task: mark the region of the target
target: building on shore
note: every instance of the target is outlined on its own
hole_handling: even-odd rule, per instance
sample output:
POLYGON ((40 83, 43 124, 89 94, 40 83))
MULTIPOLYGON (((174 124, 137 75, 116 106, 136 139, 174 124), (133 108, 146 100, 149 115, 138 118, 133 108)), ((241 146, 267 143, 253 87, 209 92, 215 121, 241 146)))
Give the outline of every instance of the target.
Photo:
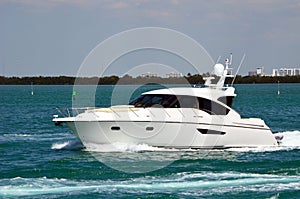
POLYGON ((272 76, 295 76, 300 75, 300 68, 281 68, 279 69, 273 69, 272 72, 272 76))
POLYGON ((250 71, 248 72, 248 76, 265 76, 264 72, 264 68, 263 67, 259 67, 255 70, 257 71, 250 71))
POLYGON ((167 76, 165 77, 170 78, 176 78, 183 77, 183 74, 182 73, 178 73, 172 72, 165 75, 167 76))
POLYGON ((257 76, 257 72, 255 71, 249 71, 248 74, 248 76, 257 76))
POLYGON ((259 67, 256 69, 257 75, 258 76, 264 76, 265 75, 264 72, 264 68, 263 67, 259 67))
POLYGON ((140 76, 149 78, 154 77, 159 77, 159 75, 155 73, 152 73, 148 72, 143 74, 140 76))

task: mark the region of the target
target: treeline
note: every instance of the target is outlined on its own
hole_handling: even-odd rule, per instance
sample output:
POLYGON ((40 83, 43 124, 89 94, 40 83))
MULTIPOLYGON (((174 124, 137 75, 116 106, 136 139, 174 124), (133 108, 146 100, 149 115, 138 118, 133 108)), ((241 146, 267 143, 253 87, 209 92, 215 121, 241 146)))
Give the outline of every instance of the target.
MULTIPOLYGON (((296 76, 278 76, 274 77, 270 76, 247 76, 241 77, 243 76, 237 76, 234 82, 236 84, 251 84, 258 83, 256 84, 269 83, 276 83, 280 82, 281 83, 300 83, 300 75, 296 76)), ((232 78, 228 78, 225 82, 228 84, 231 84, 232 80, 232 78)))
POLYGON ((201 75, 190 75, 186 77, 172 77, 168 78, 156 77, 134 77, 127 75, 121 77, 115 76, 99 77, 101 78, 95 77, 71 77, 67 76, 51 77, 46 77, 42 76, 36 77, 6 77, 0 76, 0 85, 28 85, 32 83, 36 85, 73 85, 74 83, 78 84, 87 85, 96 84, 101 85, 130 84, 149 84, 153 83, 166 84, 200 84, 204 82, 201 75))
MULTIPOLYGON (((92 84, 104 85, 127 84, 149 84, 153 83, 164 84, 204 84, 203 75, 195 74, 197 75, 189 75, 182 77, 171 77, 167 78, 157 77, 134 77, 127 75, 121 77, 115 76, 99 77, 72 77, 68 76, 48 77, 41 76, 37 77, 6 77, 0 76, 0 85, 28 85, 32 83, 36 85, 73 85, 74 83, 79 84, 87 85, 92 84)), ((300 83, 300 76, 295 76, 273 77, 265 76, 261 77, 255 76, 237 76, 234 82, 236 84, 242 84, 265 83, 277 83, 278 81, 281 83, 300 83)), ((226 84, 231 84, 233 78, 226 78, 226 84)))

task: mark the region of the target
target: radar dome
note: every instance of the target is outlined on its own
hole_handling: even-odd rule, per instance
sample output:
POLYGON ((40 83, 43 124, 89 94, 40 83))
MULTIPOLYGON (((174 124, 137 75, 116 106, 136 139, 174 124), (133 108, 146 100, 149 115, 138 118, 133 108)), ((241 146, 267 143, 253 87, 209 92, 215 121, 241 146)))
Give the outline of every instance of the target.
POLYGON ((224 65, 223 65, 219 63, 217 64, 215 64, 214 69, 214 74, 218 76, 222 76, 224 71, 224 65))

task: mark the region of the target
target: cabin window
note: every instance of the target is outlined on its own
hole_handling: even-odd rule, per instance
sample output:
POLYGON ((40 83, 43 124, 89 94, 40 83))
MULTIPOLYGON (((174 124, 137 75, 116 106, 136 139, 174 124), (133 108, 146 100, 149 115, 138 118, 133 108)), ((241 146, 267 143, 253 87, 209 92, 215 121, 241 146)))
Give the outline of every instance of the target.
POLYGON ((151 106, 159 107, 161 104, 163 100, 163 97, 165 96, 161 95, 155 95, 157 96, 152 96, 151 101, 150 99, 146 105, 146 107, 153 107, 151 106))
POLYGON ((204 111, 212 115, 227 115, 229 111, 226 107, 213 101, 203 98, 198 97, 199 103, 199 109, 204 111))
POLYGON ((162 103, 162 106, 166 108, 178 108, 180 107, 177 97, 174 95, 165 95, 165 97, 162 103))
POLYGON ((231 107, 233 102, 234 98, 233 96, 227 96, 223 97, 217 98, 219 99, 217 100, 225 104, 229 107, 231 107))
POLYGON ((171 108, 190 108, 199 109, 208 113, 212 115, 224 115, 228 114, 229 110, 224 106, 223 105, 207 99, 198 97, 181 95, 169 95, 157 94, 149 95, 143 95, 133 100, 128 104, 133 105, 136 107, 155 107, 160 108, 158 107, 171 108))
POLYGON ((199 103, 197 99, 197 97, 191 96, 180 96, 179 99, 180 107, 183 108, 192 108, 199 109, 199 103))
POLYGON ((156 107, 173 108, 179 108, 179 104, 176 96, 174 95, 142 95, 135 99, 130 102, 129 105, 133 105, 136 107, 156 107))
POLYGON ((151 95, 142 95, 137 98, 133 100, 128 104, 130 105, 134 105, 136 107, 145 107, 147 103, 151 100, 151 95))

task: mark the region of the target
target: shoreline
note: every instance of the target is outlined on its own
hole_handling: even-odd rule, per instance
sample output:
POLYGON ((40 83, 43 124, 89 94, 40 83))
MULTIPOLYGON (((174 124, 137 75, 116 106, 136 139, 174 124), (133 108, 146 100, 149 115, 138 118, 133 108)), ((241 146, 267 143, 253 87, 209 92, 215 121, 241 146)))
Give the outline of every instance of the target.
MULTIPOLYGON (((166 78, 160 77, 133 77, 126 75, 122 77, 115 76, 97 77, 83 77, 61 76, 52 76, 18 77, 8 77, 0 76, 0 85, 28 85, 32 84, 37 85, 74 85, 75 81, 79 85, 114 85, 118 84, 123 85, 158 84, 189 84, 193 85, 198 84, 204 84, 203 76, 198 74, 194 75, 179 77, 170 77, 166 78)), ((258 76, 237 76, 235 80, 234 84, 258 84, 287 83, 300 83, 300 75, 296 76, 275 76, 277 77, 265 76, 260 77, 258 76)), ((226 79, 226 84, 231 84, 232 78, 226 79)))

